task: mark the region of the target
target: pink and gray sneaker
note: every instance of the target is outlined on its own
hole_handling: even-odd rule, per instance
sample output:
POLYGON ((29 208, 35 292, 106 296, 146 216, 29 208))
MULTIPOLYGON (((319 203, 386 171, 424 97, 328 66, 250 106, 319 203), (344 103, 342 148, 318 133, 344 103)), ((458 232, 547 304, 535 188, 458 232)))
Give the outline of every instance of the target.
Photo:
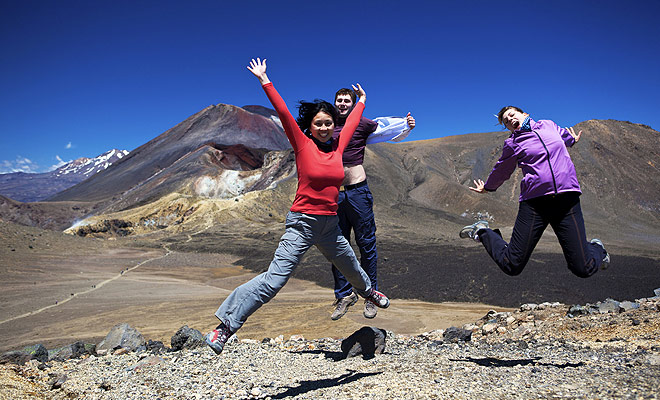
POLYGON ((377 291, 372 288, 365 298, 365 300, 372 303, 380 308, 388 308, 390 304, 389 300, 384 294, 377 291))
POLYGON ((229 327, 222 323, 217 327, 205 336, 205 340, 206 344, 217 354, 220 354, 223 350, 224 346, 229 339, 233 334, 229 327))

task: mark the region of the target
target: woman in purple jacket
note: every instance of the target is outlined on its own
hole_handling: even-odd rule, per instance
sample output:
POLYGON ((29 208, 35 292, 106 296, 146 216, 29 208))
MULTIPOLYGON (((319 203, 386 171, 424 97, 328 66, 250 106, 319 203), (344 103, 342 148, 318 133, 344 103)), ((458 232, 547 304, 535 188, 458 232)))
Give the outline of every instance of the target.
POLYGON ((485 183, 480 179, 474 181, 475 187, 468 188, 478 193, 494 191, 511 176, 516 167, 521 167, 523 174, 521 185, 519 210, 510 242, 505 242, 499 232, 490 229, 487 221, 479 221, 461 230, 460 237, 473 239, 482 243, 489 254, 502 270, 509 275, 517 275, 521 273, 548 224, 550 224, 559 240, 569 269, 577 276, 585 278, 594 274, 599 268, 605 269, 611 259, 598 238, 587 242, 579 198, 581 192, 574 166, 567 150, 580 139, 581 131, 576 135, 573 128, 563 129, 550 120, 534 121, 518 107, 506 106, 498 113, 498 122, 512 132, 503 145, 502 155, 495 165, 485 183))

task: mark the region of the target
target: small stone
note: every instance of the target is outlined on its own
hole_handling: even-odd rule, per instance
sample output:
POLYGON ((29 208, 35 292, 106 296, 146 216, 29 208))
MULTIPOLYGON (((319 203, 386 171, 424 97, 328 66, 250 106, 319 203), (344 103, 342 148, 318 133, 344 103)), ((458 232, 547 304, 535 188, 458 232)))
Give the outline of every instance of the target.
POLYGON ((597 305, 598 312, 602 314, 609 313, 618 313, 620 309, 620 306, 618 301, 611 299, 607 299, 603 302, 599 302, 597 305))
POLYGON ((640 308, 640 304, 636 302, 626 301, 622 301, 624 302, 619 303, 619 307, 620 307, 622 312, 625 312, 640 308))
POLYGON ((574 305, 569 308, 568 314, 569 317, 572 317, 582 315, 586 315, 590 313, 588 308, 580 305, 574 305))
POLYGON ((497 328, 497 324, 495 323, 486 323, 482 328, 482 333, 485 335, 489 334, 496 330, 497 328))
POLYGON ((166 361, 162 358, 158 356, 148 356, 139 361, 138 363, 131 367, 129 367, 129 370, 140 371, 147 367, 148 367, 160 364, 166 361))
POLYGON ((660 366, 660 355, 656 354, 652 354, 652 355, 647 356, 647 362, 651 365, 656 366, 660 366))
POLYGON ((65 374, 49 374, 50 380, 49 378, 48 384, 51 388, 51 390, 57 389, 61 388, 62 384, 67 380, 67 375, 65 374))

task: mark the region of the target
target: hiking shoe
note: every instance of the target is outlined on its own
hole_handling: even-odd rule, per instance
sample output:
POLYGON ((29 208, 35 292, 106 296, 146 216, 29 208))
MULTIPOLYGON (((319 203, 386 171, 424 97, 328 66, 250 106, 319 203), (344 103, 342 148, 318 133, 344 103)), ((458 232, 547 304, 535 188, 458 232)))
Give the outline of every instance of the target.
POLYGON ((217 354, 221 353, 223 349, 225 344, 233 334, 229 327, 224 325, 222 322, 218 327, 206 335, 205 340, 206 344, 217 354))
POLYGON ((376 306, 380 308, 388 308, 390 304, 389 300, 384 294, 379 292, 372 288, 369 293, 365 297, 365 301, 371 302, 376 306))
POLYGON ((372 319, 377 315, 378 308, 376 306, 373 302, 366 300, 365 301, 363 315, 365 318, 372 319))
POLYGON ((337 299, 334 304, 336 307, 331 316, 331 320, 338 320, 347 312, 348 308, 357 302, 358 298, 356 294, 352 292, 349 296, 337 299))
POLYGON ((458 235, 462 238, 470 238, 477 242, 480 242, 479 236, 477 234, 478 230, 490 228, 488 222, 484 220, 479 220, 473 224, 463 227, 458 235))
POLYGON ((608 268, 610 262, 610 258, 609 253, 607 253, 601 240, 595 238, 590 241, 590 242, 599 246, 605 251, 605 255, 602 261, 600 268, 602 270, 604 270, 608 268))

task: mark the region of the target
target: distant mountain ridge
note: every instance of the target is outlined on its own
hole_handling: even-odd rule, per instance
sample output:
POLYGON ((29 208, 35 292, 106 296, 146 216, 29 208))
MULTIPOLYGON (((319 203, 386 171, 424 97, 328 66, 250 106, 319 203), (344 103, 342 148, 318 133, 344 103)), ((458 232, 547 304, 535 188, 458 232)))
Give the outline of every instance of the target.
POLYGON ((52 171, 44 173, 28 173, 20 172, 4 174, 0 174, 0 194, 20 202, 31 202, 40 201, 81 182, 99 172, 106 169, 130 153, 126 150, 112 149, 94 158, 82 157, 72 161, 52 171))
POLYGON ((78 175, 84 176, 85 179, 107 168, 130 153, 128 152, 130 151, 113 149, 93 158, 81 157, 66 164, 53 171, 54 175, 58 177, 66 175, 78 175))
MULTIPOLYGON (((282 221, 292 203, 296 188, 294 157, 290 145, 274 112, 264 107, 219 104, 207 107, 134 150, 115 164, 84 181, 47 199, 50 208, 57 203, 81 204, 91 211, 81 223, 91 225, 108 220, 120 220, 131 225, 129 235, 170 228, 195 230, 232 221, 238 226, 282 221)), ((480 195, 467 190, 475 178, 485 179, 501 154, 503 143, 509 132, 475 133, 395 144, 381 143, 367 146, 365 164, 381 236, 388 230, 394 233, 415 231, 415 241, 424 238, 453 237, 453 232, 480 216, 487 218, 497 227, 510 228, 515 220, 521 174, 519 169, 494 193, 480 195)), ((660 134, 646 125, 614 120, 591 120, 577 123, 575 129, 584 131, 582 139, 569 150, 576 167, 582 191, 582 206, 590 235, 624 246, 653 248, 660 244, 660 234, 656 227, 660 220, 660 181, 651 178, 657 176, 660 163, 660 134)), ((26 220, 19 215, 28 211, 7 205, 13 216, 0 215, 10 221, 26 220)), ((38 226, 43 226, 39 218, 28 219, 38 226)), ((57 221, 64 221, 66 216, 60 214, 57 221)))

